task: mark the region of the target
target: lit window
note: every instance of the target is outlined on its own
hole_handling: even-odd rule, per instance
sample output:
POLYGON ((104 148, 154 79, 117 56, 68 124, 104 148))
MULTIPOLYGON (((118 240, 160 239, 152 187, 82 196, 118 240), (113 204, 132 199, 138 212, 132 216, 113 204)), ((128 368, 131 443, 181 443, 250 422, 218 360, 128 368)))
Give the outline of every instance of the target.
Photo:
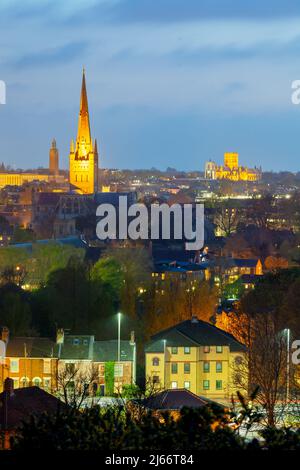
POLYGON ((218 353, 222 353, 223 351, 223 346, 216 346, 216 352, 218 353))
POLYGON ((152 360, 152 365, 155 366, 159 366, 159 362, 160 362, 158 357, 154 357, 152 360))
POLYGON ((178 385, 176 381, 172 381, 171 384, 171 388, 173 389, 177 389, 178 385))
POLYGON ((14 373, 20 372, 19 371, 19 360, 17 359, 15 360, 10 360, 10 371, 14 373))
POLYGON ((33 386, 40 387, 42 382, 41 378, 37 377, 35 377, 34 379, 33 377, 32 384, 33 386))
POLYGON ((209 390, 210 386, 210 381, 208 380, 204 380, 203 383, 203 389, 205 390, 209 390))
POLYGON ((51 360, 49 359, 44 359, 44 365, 43 370, 45 374, 51 373, 51 360))
POLYGON ((44 381, 44 387, 47 391, 48 390, 51 388, 51 379, 49 378, 45 378, 44 381))
POLYGON ((216 388, 217 390, 221 390, 222 388, 222 380, 217 380, 216 383, 216 388))
POLYGON ((184 384, 184 388, 189 390, 190 388, 190 381, 185 381, 184 384))
POLYGON ((178 372, 178 364, 176 363, 171 363, 171 370, 172 374, 177 374, 178 372))
POLYGON ((190 372, 190 363, 184 363, 184 372, 185 374, 189 374, 190 372))
POLYGON ((210 372, 210 363, 206 361, 206 362, 203 363, 203 372, 208 373, 210 372))
POLYGON ((115 364, 114 367, 114 376, 117 377, 123 377, 123 364, 115 364))
POLYGON ((208 346, 204 346, 203 350, 205 354, 206 353, 209 353, 210 351, 210 347, 208 346))
POLYGON ((190 354, 190 347, 184 347, 184 354, 190 354))
POLYGON ((221 371, 222 373, 222 362, 216 362, 216 372, 220 373, 221 371))
POLYGON ((171 353, 174 354, 178 354, 178 348, 176 347, 172 347, 171 349, 171 353))

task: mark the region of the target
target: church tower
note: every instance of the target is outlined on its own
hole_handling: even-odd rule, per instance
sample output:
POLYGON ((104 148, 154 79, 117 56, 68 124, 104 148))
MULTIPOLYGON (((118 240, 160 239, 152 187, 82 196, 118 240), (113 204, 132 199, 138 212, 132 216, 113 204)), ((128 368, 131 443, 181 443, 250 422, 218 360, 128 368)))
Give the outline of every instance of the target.
POLYGON ((83 194, 91 194, 98 191, 98 159, 97 140, 93 142, 91 137, 87 95, 85 77, 85 71, 83 70, 79 117, 77 137, 75 145, 73 139, 71 142, 70 154, 69 158, 70 166, 70 184, 79 190, 79 192, 83 194))
POLYGON ((56 144, 56 140, 54 139, 53 138, 52 143, 49 153, 49 171, 51 175, 56 176, 59 174, 59 153, 56 144))

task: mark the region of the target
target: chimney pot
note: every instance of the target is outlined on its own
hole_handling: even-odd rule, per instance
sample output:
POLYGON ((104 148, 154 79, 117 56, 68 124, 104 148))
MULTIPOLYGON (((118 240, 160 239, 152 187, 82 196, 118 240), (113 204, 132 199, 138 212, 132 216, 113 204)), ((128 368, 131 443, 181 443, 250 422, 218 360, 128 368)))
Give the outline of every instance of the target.
POLYGON ((14 390, 14 382, 12 378, 7 377, 4 382, 4 391, 8 393, 10 397, 11 395, 12 397, 14 390))

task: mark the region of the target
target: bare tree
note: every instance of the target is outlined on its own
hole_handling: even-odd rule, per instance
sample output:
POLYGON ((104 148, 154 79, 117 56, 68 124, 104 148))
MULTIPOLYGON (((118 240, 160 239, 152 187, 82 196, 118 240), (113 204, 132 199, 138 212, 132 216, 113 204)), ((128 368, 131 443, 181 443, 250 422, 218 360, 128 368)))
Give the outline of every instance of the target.
POLYGON ((57 378, 57 393, 63 400, 67 404, 76 409, 80 409, 85 401, 92 393, 93 396, 93 384, 98 382, 99 375, 97 367, 93 364, 86 366, 82 361, 77 363, 69 363, 65 364, 61 367, 58 367, 57 378))

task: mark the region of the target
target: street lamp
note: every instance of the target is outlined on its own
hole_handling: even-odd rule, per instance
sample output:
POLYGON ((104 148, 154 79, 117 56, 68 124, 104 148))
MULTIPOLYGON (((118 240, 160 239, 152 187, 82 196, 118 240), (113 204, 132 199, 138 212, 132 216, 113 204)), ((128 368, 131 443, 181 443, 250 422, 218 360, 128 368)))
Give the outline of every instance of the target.
POLYGON ((284 330, 284 333, 286 333, 287 343, 287 357, 286 372, 287 376, 286 393, 286 399, 287 401, 289 396, 290 382, 290 329, 288 328, 284 330))
POLYGON ((164 388, 166 388, 166 341, 168 340, 164 339, 163 338, 164 348, 164 388))
POLYGON ((121 333, 121 316, 122 314, 120 312, 117 314, 118 318, 118 363, 120 363, 121 346, 121 337, 120 339, 121 333))

